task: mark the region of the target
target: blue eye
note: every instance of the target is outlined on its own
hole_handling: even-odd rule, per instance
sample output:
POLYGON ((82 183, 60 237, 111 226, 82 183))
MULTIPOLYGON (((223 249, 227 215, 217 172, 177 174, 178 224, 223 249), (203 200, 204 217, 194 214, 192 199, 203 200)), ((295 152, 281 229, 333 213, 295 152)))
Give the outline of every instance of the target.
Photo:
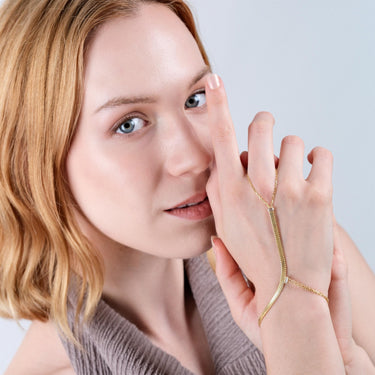
POLYGON ((116 133, 123 134, 129 134, 141 128, 145 125, 146 121, 142 119, 137 117, 132 117, 134 118, 129 118, 123 121, 116 129, 116 133))
POLYGON ((195 108, 203 106, 206 102, 206 96, 205 92, 199 92, 190 96, 185 103, 185 107, 188 108, 195 108))

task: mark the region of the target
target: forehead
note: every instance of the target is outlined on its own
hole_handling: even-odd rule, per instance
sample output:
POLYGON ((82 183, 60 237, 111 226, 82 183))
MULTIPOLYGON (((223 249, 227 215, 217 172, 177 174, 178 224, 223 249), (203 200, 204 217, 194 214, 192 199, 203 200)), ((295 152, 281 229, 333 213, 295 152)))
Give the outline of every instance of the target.
POLYGON ((172 84, 182 79, 190 79, 205 65, 199 49, 193 37, 182 21, 169 9, 163 5, 154 3, 141 6, 139 10, 134 16, 117 18, 107 22, 98 30, 90 44, 86 56, 85 79, 86 95, 93 91, 97 100, 99 95, 103 101, 108 96, 119 95, 123 94, 123 90, 130 91, 134 94, 143 94, 142 87, 147 87, 149 91, 156 92, 168 83, 172 84))

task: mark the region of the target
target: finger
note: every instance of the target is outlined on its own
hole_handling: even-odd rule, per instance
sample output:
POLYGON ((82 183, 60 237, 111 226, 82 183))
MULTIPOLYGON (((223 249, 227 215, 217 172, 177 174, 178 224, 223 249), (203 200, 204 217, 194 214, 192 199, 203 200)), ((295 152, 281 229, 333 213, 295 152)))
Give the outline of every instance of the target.
POLYGON ((312 183, 319 185, 324 189, 331 188, 332 182, 333 157, 330 151, 322 147, 316 147, 309 153, 308 158, 309 161, 312 165, 311 170, 306 180, 312 183))
POLYGON ((329 304, 331 317, 335 332, 340 348, 340 350, 343 355, 344 359, 352 349, 353 342, 352 339, 352 323, 350 299, 348 281, 348 274, 346 261, 343 253, 341 249, 341 244, 339 234, 335 226, 334 233, 334 252, 333 257, 331 282, 329 290, 329 304))
MULTIPOLYGON (((241 151, 240 157, 241 163, 244 169, 247 171, 248 167, 248 153, 247 151, 243 151, 242 153, 241 151)), ((278 167, 279 159, 275 154, 274 157, 274 162, 276 170, 278 167)))
POLYGON ((206 97, 210 130, 213 146, 216 164, 218 170, 220 183, 233 180, 236 175, 242 178, 244 174, 240 163, 238 159, 239 154, 236 137, 229 109, 226 95, 222 81, 215 73, 208 76, 206 83, 206 97))
POLYGON ((206 185, 206 190, 212 211, 213 215, 215 221, 216 233, 222 234, 222 215, 221 198, 219 186, 216 166, 214 166, 211 171, 209 178, 206 185))
POLYGON ((348 275, 348 270, 346 260, 342 248, 342 242, 340 234, 338 225, 334 216, 333 220, 333 224, 334 246, 334 252, 333 254, 335 258, 335 264, 333 268, 332 275, 332 280, 342 280, 347 283, 348 275))
POLYGON ((282 141, 280 152, 280 158, 278 167, 279 179, 281 181, 286 181, 291 183, 303 180, 303 167, 304 145, 302 139, 296 136, 286 136, 282 141))
POLYGON ((271 200, 274 184, 273 184, 275 176, 275 167, 273 145, 273 134, 274 118, 269 112, 259 112, 255 117, 249 127, 248 136, 248 172, 253 184, 258 192, 268 200, 271 200))
POLYGON ((238 322, 243 311, 248 308, 249 304, 254 296, 253 290, 249 288, 242 274, 241 270, 230 254, 221 240, 217 237, 212 239, 214 252, 216 257, 216 273, 217 277, 232 313, 234 319, 238 322))

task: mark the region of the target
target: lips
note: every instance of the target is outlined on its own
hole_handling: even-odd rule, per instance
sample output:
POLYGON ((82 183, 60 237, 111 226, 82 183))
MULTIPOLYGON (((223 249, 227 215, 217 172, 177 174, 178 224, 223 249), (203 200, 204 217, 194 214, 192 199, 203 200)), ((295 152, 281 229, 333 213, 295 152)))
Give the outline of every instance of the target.
POLYGON ((200 203, 206 199, 207 197, 207 193, 205 192, 200 192, 202 193, 198 193, 183 201, 177 204, 173 207, 169 209, 165 210, 167 211, 171 211, 172 210, 183 206, 196 204, 200 203))

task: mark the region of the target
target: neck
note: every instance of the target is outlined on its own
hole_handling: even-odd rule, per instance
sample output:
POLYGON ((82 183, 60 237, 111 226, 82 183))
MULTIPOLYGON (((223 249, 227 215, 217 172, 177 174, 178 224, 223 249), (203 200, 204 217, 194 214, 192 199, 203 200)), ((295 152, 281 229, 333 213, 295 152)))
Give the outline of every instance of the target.
POLYGON ((129 248, 111 240, 98 231, 86 221, 82 219, 81 215, 76 214, 83 232, 96 247, 102 256, 104 264, 104 276, 103 299, 119 313, 145 333, 151 340, 155 342, 174 335, 178 332, 184 334, 190 330, 190 321, 195 305, 189 286, 185 282, 183 260, 162 258, 129 248))
POLYGON ((188 305, 186 301, 184 273, 183 261, 179 259, 168 259, 160 258, 131 249, 110 249, 106 248, 104 260, 105 270, 105 281, 103 293, 104 300, 151 338, 157 339, 165 336, 169 333, 188 329, 187 313, 188 305))

